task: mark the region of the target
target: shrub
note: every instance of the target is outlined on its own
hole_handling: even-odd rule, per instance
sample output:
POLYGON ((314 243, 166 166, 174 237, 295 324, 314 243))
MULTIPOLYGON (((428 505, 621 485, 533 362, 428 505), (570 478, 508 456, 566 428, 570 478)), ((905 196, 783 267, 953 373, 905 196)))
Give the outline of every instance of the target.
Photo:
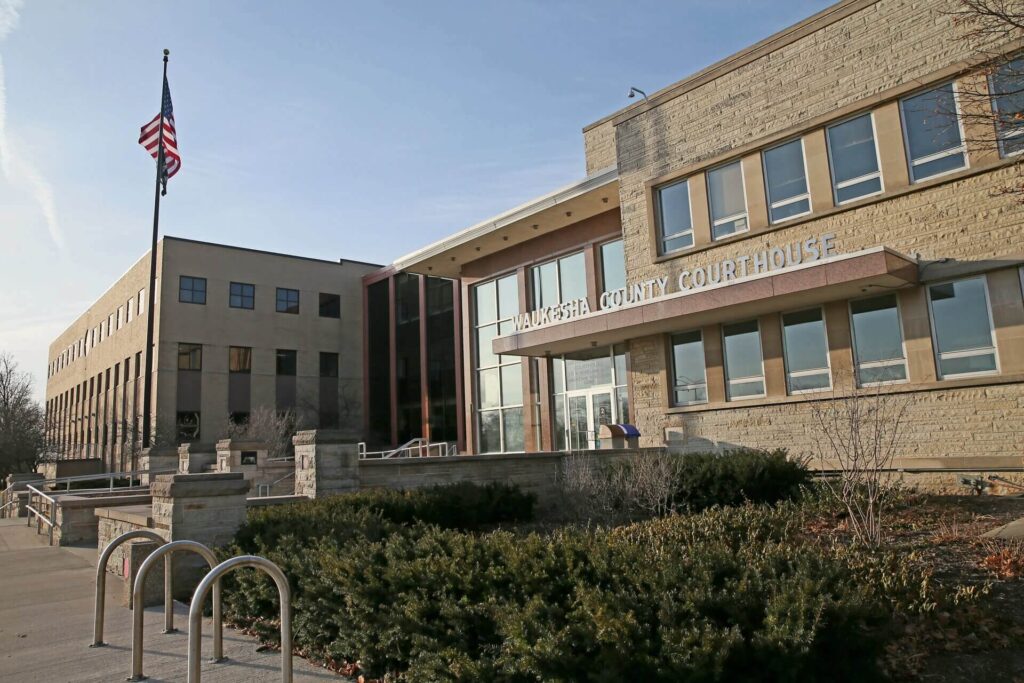
MULTIPOLYGON (((359 535, 345 542, 323 537, 298 552, 283 548, 273 554, 300 589, 294 601, 296 645, 326 660, 361 662, 368 674, 412 681, 580 681, 875 680, 894 599, 886 590, 907 594, 921 588, 910 571, 900 582, 880 585, 871 580, 883 564, 855 557, 849 549, 833 552, 799 540, 800 515, 794 505, 746 506, 647 521, 610 530, 567 528, 547 534, 518 535, 504 530, 475 535, 426 525, 408 525, 378 540, 359 535)), ((265 637, 275 640, 276 597, 268 591, 263 602, 241 602, 229 593, 231 613, 263 628, 265 637)))
POLYGON ((810 473, 802 462, 788 460, 785 450, 764 451, 744 449, 718 453, 689 454, 681 456, 674 493, 674 502, 682 509, 699 510, 716 505, 736 505, 748 501, 755 503, 771 503, 796 497, 803 486, 810 482, 810 473))

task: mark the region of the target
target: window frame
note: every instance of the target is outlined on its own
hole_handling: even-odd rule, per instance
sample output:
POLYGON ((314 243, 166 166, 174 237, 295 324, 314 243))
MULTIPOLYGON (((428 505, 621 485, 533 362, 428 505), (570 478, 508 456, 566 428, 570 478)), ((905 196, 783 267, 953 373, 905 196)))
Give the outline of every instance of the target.
POLYGON ((199 305, 207 305, 208 285, 208 278, 181 274, 179 276, 178 302, 183 303, 199 305), (202 295, 203 293, 202 301, 195 301, 195 282, 202 280, 203 284, 202 295), (181 297, 184 290, 190 292, 192 300, 185 300, 181 297), (192 286, 186 290, 183 288, 184 280, 187 279, 191 281, 192 286))
POLYGON ((711 238, 712 243, 724 240, 742 234, 749 233, 750 229, 749 204, 746 191, 745 172, 741 159, 735 159, 716 165, 704 171, 711 238), (733 165, 738 165, 740 170, 740 183, 745 211, 717 219, 714 218, 714 209, 711 194, 710 176, 714 172, 733 165), (736 230, 723 236, 716 236, 715 231, 717 225, 736 221, 739 217, 744 217, 745 227, 741 230, 736 230))
POLYGON ((974 275, 974 276, 951 278, 927 283, 925 292, 928 308, 928 314, 936 373, 937 378, 941 381, 951 379, 960 379, 998 375, 1001 371, 1001 366, 988 283, 987 274, 974 275), (932 287, 975 279, 981 280, 986 304, 986 312, 989 325, 989 333, 992 345, 990 348, 969 349, 961 351, 941 352, 935 324, 935 319, 931 294, 932 287), (944 374, 941 369, 941 360, 946 359, 966 358, 985 355, 991 352, 993 356, 995 368, 990 370, 950 374, 944 374))
POLYGON ((203 367, 203 344, 199 343, 183 342, 179 342, 177 350, 177 372, 201 372, 203 367), (182 361, 183 353, 187 355, 189 367, 182 368, 182 361), (198 350, 199 367, 192 367, 194 356, 198 350))
MULTIPOLYGON (((996 74, 992 73, 987 76, 986 81, 992 111, 995 117, 994 126, 998 145, 998 149, 1000 158, 1007 158, 1017 156, 1024 154, 1024 145, 1018 150, 1011 152, 1006 152, 1004 143, 1008 139, 1016 138, 1024 136, 1024 125, 1013 129, 1008 134, 1000 130, 999 122, 1001 114, 998 107, 998 97, 993 94, 993 80, 996 74)), ((1019 61, 1024 61, 1024 54, 1006 62, 1007 64, 1019 61)), ((1021 90, 1024 90, 1024 84, 1021 84, 1021 90)), ((1023 110, 1020 114, 1024 114, 1023 110)))
POLYGON ((723 377, 725 386, 726 402, 733 402, 763 398, 767 397, 767 385, 764 366, 764 360, 763 337, 759 318, 752 319, 757 326, 758 343, 760 352, 761 373, 759 377, 762 385, 762 393, 736 397, 732 397, 731 386, 735 384, 751 383, 756 376, 743 377, 733 380, 729 379, 725 327, 750 322, 750 319, 736 321, 721 324, 719 330, 722 342, 722 355, 723 377))
POLYGON ((318 317, 323 318, 341 320, 341 305, 342 301, 341 296, 342 295, 328 292, 318 292, 318 317), (324 315, 324 297, 333 297, 332 302, 336 300, 337 306, 337 315, 324 315))
POLYGON ((253 349, 252 347, 238 346, 232 346, 234 345, 228 347, 229 354, 228 363, 228 370, 229 374, 246 374, 251 375, 252 371, 252 355, 253 349), (232 357, 234 351, 248 350, 248 369, 240 370, 232 370, 232 357))
POLYGON ((707 381, 707 360, 703 329, 698 328, 672 333, 668 335, 670 358, 670 367, 671 371, 670 404, 674 407, 684 407, 709 404, 707 381), (702 362, 703 382, 681 385, 675 383, 678 376, 675 359, 675 338, 682 335, 697 333, 700 339, 702 362), (705 396, 704 400, 679 402, 676 398, 678 390, 686 390, 703 386, 705 396))
POLYGON ((847 301, 847 310, 849 319, 854 375, 858 387, 874 387, 910 383, 910 369, 907 356, 906 343, 902 314, 902 306, 899 295, 894 292, 892 294, 896 303, 897 323, 901 339, 902 358, 862 362, 858 359, 856 335, 852 308, 854 303, 884 297, 888 294, 874 294, 855 298, 847 301), (875 368, 895 367, 901 364, 904 368, 904 379, 888 380, 876 382, 861 382, 860 367, 875 368))
POLYGON ((607 281, 604 254, 604 248, 617 242, 622 243, 623 249, 623 264, 624 286, 628 287, 628 278, 626 278, 624 239, 622 236, 601 242, 595 245, 596 257, 600 271, 600 284, 601 293, 606 293, 613 290, 609 290, 607 286, 607 281))
POLYGON ((783 354, 783 364, 786 382, 787 395, 798 395, 811 394, 831 391, 834 387, 829 341, 827 326, 826 311, 824 305, 817 305, 783 311, 779 313, 779 320, 783 354), (814 310, 820 311, 825 344, 825 356, 826 364, 824 368, 816 368, 808 370, 791 371, 786 338, 786 331, 785 316, 789 314, 802 313, 814 310), (792 387, 791 378, 808 377, 822 374, 823 369, 828 377, 828 385, 824 387, 809 389, 794 390, 792 387))
POLYGON ((319 378, 331 378, 336 379, 340 377, 340 353, 335 351, 320 351, 318 356, 319 362, 319 378), (333 374, 324 374, 324 362, 325 358, 333 358, 334 365, 333 370, 333 374))
POLYGON ((690 181, 693 175, 685 178, 675 180, 659 185, 653 189, 654 199, 655 224, 658 242, 657 254, 666 255, 684 252, 695 247, 693 204, 690 189, 690 181), (661 194, 663 190, 682 184, 686 185, 687 200, 690 228, 666 236, 664 229, 664 213, 662 207, 661 194), (670 250, 666 248, 666 243, 670 240, 679 238, 688 235, 690 239, 690 245, 670 250))
MULTIPOLYGON (((278 313, 299 315, 301 311, 301 290, 284 287, 276 287, 275 296, 275 311, 278 313), (281 308, 281 294, 295 292, 295 309, 294 311, 281 308)), ((286 297, 286 306, 290 306, 290 298, 286 297)))
POLYGON ((970 168, 970 162, 961 112, 960 96, 956 80, 935 84, 900 98, 898 104, 903 142, 909 177, 911 184, 915 184, 938 178, 970 168), (908 127, 904 109, 905 102, 913 98, 942 88, 949 84, 952 89, 957 128, 960 136, 960 146, 931 154, 915 161, 911 155, 908 127), (964 165, 921 178, 916 178, 914 170, 915 166, 932 162, 956 154, 963 154, 964 165))
POLYGON ((298 377, 298 349, 287 349, 275 348, 275 377, 298 377), (294 360, 294 368, 292 373, 284 373, 280 372, 282 354, 291 354, 291 356, 294 360))
POLYGON ((229 308, 244 310, 254 310, 255 306, 255 284, 233 281, 229 281, 229 308), (240 293, 235 294, 233 290, 236 285, 241 289, 240 293), (251 288, 251 294, 244 294, 246 287, 251 288), (235 305, 234 302, 236 296, 239 300, 240 305, 235 305), (251 301, 249 306, 244 305, 247 299, 251 301))
POLYGON ((825 126, 825 133, 826 151, 828 159, 833 200, 835 206, 841 206, 883 194, 885 190, 885 181, 881 161, 874 110, 869 110, 845 118, 825 126), (829 134, 832 129, 866 115, 870 118, 877 171, 837 183, 836 178, 832 147, 829 134), (838 190, 846 188, 875 178, 879 180, 879 190, 853 198, 842 201, 838 200, 838 190))
POLYGON ((771 225, 778 225, 813 213, 813 207, 808 172, 806 152, 803 136, 798 136, 763 149, 760 153, 763 173, 768 218, 771 225), (806 192, 789 198, 773 202, 770 193, 770 186, 768 178, 768 165, 764 156, 769 152, 787 145, 798 142, 800 146, 806 192), (807 199, 808 207, 806 211, 777 220, 772 219, 772 209, 779 208, 807 199))
MULTIPOLYGON (((520 384, 522 380, 522 361, 519 357, 500 354, 495 354, 495 362, 485 366, 481 365, 479 347, 479 329, 494 326, 497 333, 496 337, 501 335, 501 328, 503 323, 512 321, 523 310, 523 302, 519 300, 519 284, 518 272, 513 270, 473 284, 470 290, 470 305, 472 334, 470 354, 473 389, 473 421, 477 450, 481 452, 483 413, 497 413, 498 424, 499 449, 488 453, 521 453, 526 452, 525 432, 529 397, 523 390, 520 404, 507 404, 503 402, 504 387, 503 370, 507 367, 517 367, 520 384), (505 413, 511 409, 520 409, 524 434, 523 449, 514 451, 508 451, 505 426, 505 413), (495 289, 495 320, 483 323, 479 322, 477 301, 479 288, 492 284, 495 289), (508 317, 501 317, 501 302, 498 282, 510 277, 516 282, 517 310, 508 317), (498 378, 497 393, 498 404, 485 408, 481 407, 482 372, 496 369, 498 378), (503 363, 503 358, 510 358, 514 359, 503 363)), ((560 278, 555 278, 560 295, 560 278)), ((577 251, 561 255, 570 256, 577 251)))
MULTIPOLYGON (((562 278, 561 261, 579 255, 583 257, 583 268, 584 286, 589 292, 589 284, 587 280, 586 249, 574 248, 574 249, 531 265, 527 267, 528 289, 530 311, 540 310, 545 307, 541 306, 535 301, 536 295, 536 290, 534 274, 538 268, 554 263, 555 269, 556 302, 550 306, 558 306, 567 302, 562 296, 562 278)), ((491 279, 486 282, 502 280, 507 275, 491 279)), ((583 298, 588 298, 586 293, 583 298)), ((499 323, 504 319, 498 319, 499 323)), ((613 242, 617 240, 609 240, 613 242)))

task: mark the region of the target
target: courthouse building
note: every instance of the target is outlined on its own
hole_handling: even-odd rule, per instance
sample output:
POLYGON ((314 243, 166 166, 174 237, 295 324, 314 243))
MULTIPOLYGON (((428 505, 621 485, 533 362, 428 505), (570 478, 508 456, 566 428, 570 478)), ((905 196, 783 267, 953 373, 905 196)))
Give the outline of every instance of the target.
MULTIPOLYGON (((812 408, 853 383, 908 397, 903 458, 944 458, 938 465, 956 467, 960 456, 986 466, 1019 465, 1024 446, 1024 302, 1022 296, 1024 206, 1000 190, 1020 182, 1016 156, 1024 147, 1024 129, 1014 115, 1024 110, 1019 92, 1024 60, 985 78, 940 1, 846 0, 584 128, 586 178, 395 260, 391 272, 455 279, 462 383, 456 395, 463 447, 469 453, 524 452, 596 447, 602 423, 632 423, 640 430, 640 445, 692 449, 735 446, 786 447, 795 453, 811 452, 818 435, 812 408), (1008 124, 999 128, 970 113, 964 107, 994 107, 1008 124), (992 100, 983 104, 960 95, 990 87, 992 100)), ((369 420, 395 425, 399 401, 370 405, 369 420)), ((396 370, 381 374, 394 385, 396 370)))
MULTIPOLYGON (((153 399, 155 441, 167 444, 198 441, 212 442, 225 436, 228 421, 241 422, 259 407, 281 412, 290 411, 302 425, 357 429, 362 425, 361 278, 380 266, 347 260, 326 261, 167 237, 158 242, 153 399)), ((111 471, 131 470, 141 434, 142 402, 150 257, 148 251, 50 346, 46 400, 48 448, 62 458, 101 458, 111 471)))

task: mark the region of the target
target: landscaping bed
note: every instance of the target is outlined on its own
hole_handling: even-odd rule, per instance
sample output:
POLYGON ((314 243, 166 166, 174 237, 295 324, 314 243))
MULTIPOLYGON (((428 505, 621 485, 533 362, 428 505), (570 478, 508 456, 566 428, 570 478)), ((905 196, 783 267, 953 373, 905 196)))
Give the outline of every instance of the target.
MULTIPOLYGON (((651 497, 664 514, 645 520, 643 506, 604 505, 602 524, 533 519, 534 500, 513 487, 460 485, 408 492, 367 492, 280 508, 254 510, 229 552, 258 553, 278 563, 292 582, 296 649, 344 673, 386 680, 558 681, 901 680, 1004 680, 1024 646, 1024 629, 1016 616, 1024 596, 1018 576, 1024 569, 1024 553, 1015 542, 979 540, 978 533, 1024 515, 1024 500, 974 497, 931 497, 905 493, 896 498, 886 520, 883 547, 871 550, 853 544, 843 512, 778 454, 745 453, 740 459, 696 458, 671 475, 675 485, 651 497), (734 506, 717 507, 708 491, 734 506)), ((227 613, 234 622, 273 643, 276 639, 277 595, 268 581, 252 572, 238 572, 227 592, 227 613)))

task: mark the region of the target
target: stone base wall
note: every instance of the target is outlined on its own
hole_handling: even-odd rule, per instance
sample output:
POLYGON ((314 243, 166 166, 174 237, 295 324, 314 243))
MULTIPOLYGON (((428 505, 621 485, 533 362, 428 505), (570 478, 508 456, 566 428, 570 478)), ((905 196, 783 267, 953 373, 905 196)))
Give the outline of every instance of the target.
POLYGON ((96 514, 97 508, 113 508, 148 504, 151 499, 147 494, 136 493, 131 495, 91 497, 67 495, 59 497, 54 535, 54 545, 94 544, 99 541, 99 519, 96 514))
POLYGON ((355 491, 359 489, 361 472, 357 446, 358 438, 345 432, 326 430, 312 430, 297 433, 293 439, 295 450, 295 470, 294 493, 312 498, 355 491))
POLYGON ((98 474, 104 473, 105 469, 103 460, 98 458, 87 458, 89 459, 62 460, 42 463, 37 466, 37 472, 43 475, 44 479, 52 479, 64 477, 98 474))

